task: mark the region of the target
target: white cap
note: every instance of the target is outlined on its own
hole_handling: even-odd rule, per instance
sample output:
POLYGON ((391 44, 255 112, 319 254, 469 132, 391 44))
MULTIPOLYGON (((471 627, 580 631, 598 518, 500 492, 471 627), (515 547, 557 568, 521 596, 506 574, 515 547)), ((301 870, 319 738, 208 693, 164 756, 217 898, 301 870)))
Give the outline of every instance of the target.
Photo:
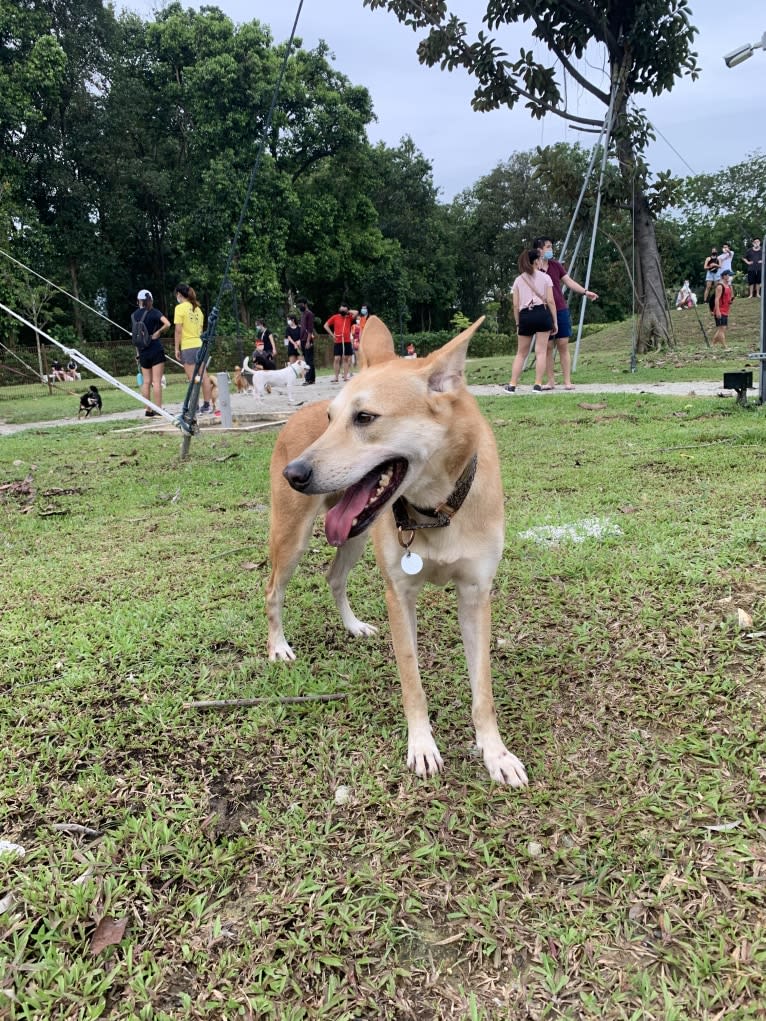
POLYGON ((140 301, 150 299, 148 300, 152 300, 152 295, 150 291, 145 289, 143 289, 138 292, 137 299, 140 301))

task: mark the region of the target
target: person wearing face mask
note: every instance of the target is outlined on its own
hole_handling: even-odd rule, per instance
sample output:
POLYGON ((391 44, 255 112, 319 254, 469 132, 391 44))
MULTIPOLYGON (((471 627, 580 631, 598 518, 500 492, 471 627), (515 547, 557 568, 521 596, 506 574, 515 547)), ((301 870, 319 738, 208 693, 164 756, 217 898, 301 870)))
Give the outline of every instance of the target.
POLYGON ((290 315, 286 319, 285 343, 287 350, 287 356, 288 364, 293 364, 301 355, 301 343, 300 345, 301 331, 296 316, 290 315))
POLYGON ((545 271, 551 279, 556 310, 557 326, 548 342, 547 361, 547 375, 548 383, 545 389, 555 389, 554 361, 556 348, 558 351, 565 390, 574 390, 571 378, 571 359, 569 349, 569 340, 571 336, 571 318, 569 309, 562 290, 562 283, 575 293, 584 295, 591 301, 597 300, 599 296, 596 292, 588 290, 568 275, 564 265, 553 258, 552 239, 541 237, 533 241, 533 246, 541 251, 544 263, 545 271))
POLYGON ((328 319, 324 324, 324 329, 334 340, 334 375, 331 381, 337 383, 342 362, 344 382, 351 378, 351 361, 353 353, 353 346, 351 333, 354 320, 359 314, 359 310, 351 309, 346 301, 341 301, 339 311, 328 319))
POLYGON ((361 337, 369 315, 368 307, 365 303, 361 308, 358 315, 354 321, 352 328, 352 349, 353 347, 352 362, 353 366, 356 366, 358 362, 358 353, 361 341, 361 337))
MULTIPOLYGON (((194 373, 197 357, 202 344, 201 337, 204 325, 204 313, 200 305, 193 287, 181 282, 175 289, 176 307, 174 311, 175 360, 182 362, 187 379, 191 382, 194 373)), ((202 376, 203 402, 199 409, 200 414, 212 414, 212 387, 208 372, 204 370, 202 376)))
POLYGON ((304 386, 314 385, 316 381, 314 358, 315 326, 315 319, 314 314, 309 305, 307 298, 299 296, 297 304, 301 314, 300 323, 300 344, 304 359, 308 367, 304 376, 304 386))

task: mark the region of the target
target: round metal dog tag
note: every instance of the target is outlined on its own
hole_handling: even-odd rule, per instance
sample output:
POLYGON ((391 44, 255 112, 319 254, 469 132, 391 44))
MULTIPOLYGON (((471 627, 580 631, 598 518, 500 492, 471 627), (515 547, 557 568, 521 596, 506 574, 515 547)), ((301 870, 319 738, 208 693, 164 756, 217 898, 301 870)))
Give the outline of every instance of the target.
POLYGON ((408 549, 403 556, 401 560, 401 566, 403 571, 409 575, 415 575, 421 571, 423 566, 423 562, 421 557, 417 553, 413 553, 408 549))

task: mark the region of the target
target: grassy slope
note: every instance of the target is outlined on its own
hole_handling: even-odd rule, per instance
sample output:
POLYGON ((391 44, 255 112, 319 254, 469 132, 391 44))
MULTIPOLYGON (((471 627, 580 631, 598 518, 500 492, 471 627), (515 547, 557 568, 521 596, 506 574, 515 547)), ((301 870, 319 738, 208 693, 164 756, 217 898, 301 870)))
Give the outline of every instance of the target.
POLYGON ((472 751, 468 692, 452 593, 430 589, 421 609, 423 669, 447 773, 425 784, 406 773, 403 722, 381 588, 371 558, 352 578, 352 601, 381 631, 374 639, 353 642, 343 633, 322 576, 329 554, 319 529, 288 593, 287 629, 300 658, 292 667, 266 662, 262 590, 267 571, 268 461, 274 435, 199 436, 187 463, 178 463, 179 439, 111 429, 29 432, 1 441, 0 484, 30 482, 0 491, 4 582, 0 596, 3 777, 0 835, 28 848, 23 860, 0 855, 0 894, 15 898, 0 920, 6 947, 0 966, 9 1017, 16 1018, 583 1018, 757 1018, 764 1014, 766 844, 764 840, 765 508, 759 464, 764 456, 764 411, 715 402, 620 396, 600 401, 482 402, 500 443, 507 499, 507 546, 495 592, 493 668, 501 730, 530 772, 530 789, 519 793, 491 786, 472 751), (204 713, 182 708, 184 699, 264 696, 343 691, 346 702, 204 713), (605 516, 623 533, 606 540, 546 547, 517 538, 521 530, 605 516), (95 923, 104 915, 128 922, 121 945, 90 954, 95 923), (63 822, 99 829, 97 838, 55 830, 63 822), (351 788, 347 805, 333 801, 339 784, 351 788), (737 627, 737 608, 752 614, 753 626, 737 627))

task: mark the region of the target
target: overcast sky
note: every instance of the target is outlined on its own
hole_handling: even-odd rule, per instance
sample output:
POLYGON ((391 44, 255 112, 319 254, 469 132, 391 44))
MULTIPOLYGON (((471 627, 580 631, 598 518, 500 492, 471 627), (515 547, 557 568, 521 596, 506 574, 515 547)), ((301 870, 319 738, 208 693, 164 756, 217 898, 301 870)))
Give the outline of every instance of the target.
MULTIPOLYGON (((550 114, 542 121, 532 119, 523 107, 476 114, 470 105, 473 88, 468 74, 420 66, 414 49, 420 35, 401 25, 390 12, 365 9, 360 0, 303 0, 297 33, 308 50, 324 39, 334 53, 336 65, 352 82, 369 88, 377 120, 367 129, 371 141, 396 146, 406 134, 433 165, 434 180, 443 200, 449 200, 514 152, 563 141, 592 145, 593 136, 581 134, 550 114)), ((722 56, 744 43, 759 41, 766 30, 766 4, 722 4, 714 0, 691 0, 692 20, 699 30, 694 43, 702 70, 698 81, 680 80, 671 93, 641 101, 658 134, 647 155, 653 171, 669 170, 682 176, 714 171, 744 160, 752 151, 766 148, 764 86, 766 79, 766 52, 758 49, 747 62, 728 70, 722 56)), ((216 5, 238 23, 256 19, 269 26, 275 42, 287 41, 298 9, 298 0, 220 0, 216 5)), ((448 8, 467 22, 471 38, 479 31, 487 0, 453 0, 448 8)), ((569 108, 579 115, 603 117, 604 109, 574 84, 569 84, 569 108)), ((511 58, 532 41, 524 25, 495 34, 511 58)), ((580 62, 581 72, 596 84, 603 84, 596 53, 580 62)), ((148 20, 157 6, 149 0, 131 0, 127 5, 148 20)), ((538 44, 536 55, 546 57, 546 50, 538 44)))

